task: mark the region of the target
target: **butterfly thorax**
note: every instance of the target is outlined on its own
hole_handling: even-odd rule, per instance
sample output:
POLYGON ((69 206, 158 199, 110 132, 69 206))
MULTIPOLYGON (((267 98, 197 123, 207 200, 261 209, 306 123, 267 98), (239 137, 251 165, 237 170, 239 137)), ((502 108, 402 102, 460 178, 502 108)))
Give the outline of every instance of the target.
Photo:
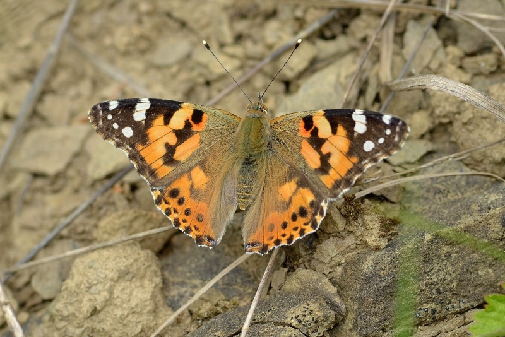
POLYGON ((264 181, 265 167, 266 162, 265 159, 267 151, 269 151, 270 135, 270 120, 268 116, 266 106, 260 102, 248 105, 246 116, 241 122, 237 130, 236 137, 236 144, 238 157, 235 162, 238 168, 237 185, 237 200, 240 209, 246 209, 254 199, 258 192, 262 187, 257 181, 264 181))

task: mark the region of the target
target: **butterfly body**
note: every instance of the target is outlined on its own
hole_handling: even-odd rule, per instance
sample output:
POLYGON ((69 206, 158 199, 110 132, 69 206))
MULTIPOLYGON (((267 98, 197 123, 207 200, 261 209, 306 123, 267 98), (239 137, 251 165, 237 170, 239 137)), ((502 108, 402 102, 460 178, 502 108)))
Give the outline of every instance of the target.
POLYGON ((175 226, 195 239, 198 245, 212 247, 219 243, 237 208, 247 211, 242 225, 246 252, 266 253, 274 247, 291 243, 317 229, 326 213, 328 201, 340 197, 368 167, 387 157, 400 148, 408 134, 408 126, 396 117, 350 109, 317 110, 293 113, 270 120, 266 106, 260 102, 249 105, 244 120, 223 110, 184 102, 146 98, 109 101, 97 104, 89 112, 90 121, 101 136, 126 152, 138 171, 150 185, 155 203, 162 212, 169 217, 175 226))
POLYGON ((236 134, 235 142, 236 146, 232 151, 237 157, 235 163, 236 167, 230 172, 233 174, 238 171, 238 175, 233 179, 237 181, 237 197, 238 207, 242 210, 246 210, 258 194, 262 186, 259 182, 264 181, 266 158, 269 149, 270 141, 269 137, 270 133, 270 121, 266 108, 260 103, 248 106, 246 115, 239 125, 236 134))

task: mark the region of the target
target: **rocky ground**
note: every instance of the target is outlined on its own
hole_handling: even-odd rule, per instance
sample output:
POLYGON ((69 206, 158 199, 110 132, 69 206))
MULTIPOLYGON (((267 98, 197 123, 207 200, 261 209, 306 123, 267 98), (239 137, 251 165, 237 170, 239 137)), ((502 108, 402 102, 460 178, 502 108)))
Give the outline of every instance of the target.
MULTIPOLYGON (((95 134, 87 119, 87 110, 99 101, 123 97, 149 96, 204 104, 232 83, 230 78, 200 42, 205 38, 226 67, 236 78, 333 9, 299 2, 221 1, 91 1, 80 2, 56 63, 0 176, 0 270, 11 267, 68 215, 129 163, 125 155, 95 134), (102 59, 129 79, 121 81, 97 65, 102 59)), ((384 336, 403 329, 400 322, 413 322, 415 336, 466 336, 472 312, 483 307, 483 295, 498 291, 505 278, 503 251, 505 244, 505 201, 504 184, 484 176, 462 176, 408 182, 353 202, 333 203, 318 233, 283 249, 252 325, 250 336, 384 336), (483 241, 499 252, 491 255, 483 241), (408 279, 414 287, 397 287, 408 279)), ((242 213, 237 213, 221 244, 214 250, 197 247, 192 239, 174 230, 145 240, 107 248, 70 260, 65 260, 17 273, 6 285, 18 317, 29 336, 147 336, 215 275, 244 252, 240 231, 242 213)), ((383 83, 396 78, 430 20, 435 20, 407 75, 436 74, 468 84, 505 104, 505 61, 494 42, 469 23, 416 10, 397 13, 389 46, 385 35, 379 35, 345 106, 378 111, 390 91, 383 83), (381 64, 387 46, 391 47, 392 61, 390 68, 381 64)), ((329 23, 306 38, 266 94, 265 101, 275 115, 311 109, 341 107, 344 92, 378 24, 384 9, 342 9, 329 23)), ((450 154, 494 141, 505 135, 505 126, 493 115, 449 95, 428 90, 397 93, 385 111, 407 120, 412 131, 403 151, 369 175, 390 174, 450 154)), ((3 0, 0 18, 0 144, 2 148, 61 21, 68 2, 51 0, 42 2, 3 0)), ((91 205, 36 258, 56 255, 73 249, 170 224, 154 205, 147 184, 133 171, 91 205)), ((218 283, 162 333, 167 336, 236 336, 269 257, 252 256, 218 283)), ((427 173, 484 171, 505 177, 505 146, 499 145, 470 154, 461 162, 452 162, 422 170, 427 173)), ((243 87, 249 97, 263 91, 287 57, 287 53, 260 69, 243 87)), ((458 10, 505 16, 505 0, 460 0, 458 10)), ((213 105, 242 116, 248 101, 238 89, 213 105)), ((0 315, 0 336, 9 336, 4 318, 0 315)), ((478 20, 483 26, 503 27, 503 22, 478 20)), ((434 6, 431 0, 406 2, 434 6)))

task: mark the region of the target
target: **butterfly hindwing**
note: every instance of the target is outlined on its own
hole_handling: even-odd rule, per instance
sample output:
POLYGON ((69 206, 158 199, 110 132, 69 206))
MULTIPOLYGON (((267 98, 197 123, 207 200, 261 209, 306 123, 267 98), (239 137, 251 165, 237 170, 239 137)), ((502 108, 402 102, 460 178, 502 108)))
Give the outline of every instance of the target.
POLYGON ((272 133, 272 148, 287 161, 298 167, 307 177, 317 190, 321 191, 326 197, 333 199, 341 196, 367 168, 389 156, 401 148, 408 134, 408 127, 406 123, 394 116, 354 109, 330 109, 301 112, 281 116, 271 121, 272 133))
MULTIPOLYGON (((223 168, 222 162, 212 157, 208 157, 165 187, 161 188, 155 188, 151 190, 156 205, 166 216, 170 218, 174 226, 193 238, 198 245, 212 247, 219 243, 229 222, 237 208, 237 198, 235 181, 228 178, 227 172, 223 168)), ((220 157, 225 162, 229 161, 230 156, 226 156, 226 152, 220 157)))
POLYGON ((296 168, 288 164, 273 152, 267 154, 264 167, 266 172, 263 183, 259 193, 247 211, 243 226, 243 235, 247 252, 254 252, 262 254, 277 246, 291 244, 298 239, 317 230, 326 213, 327 205, 327 199, 315 189, 305 176, 296 168))

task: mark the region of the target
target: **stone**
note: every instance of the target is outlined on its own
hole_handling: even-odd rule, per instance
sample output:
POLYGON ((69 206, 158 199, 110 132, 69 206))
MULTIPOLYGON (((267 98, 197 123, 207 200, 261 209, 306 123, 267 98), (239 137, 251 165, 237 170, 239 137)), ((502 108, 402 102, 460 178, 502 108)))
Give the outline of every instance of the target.
POLYGON ((426 154, 434 149, 433 143, 429 141, 420 139, 414 139, 410 140, 407 140, 402 148, 402 150, 397 152, 386 160, 394 166, 397 166, 409 163, 415 163, 426 154))
MULTIPOLYGON (((62 282, 67 278, 73 259, 66 259, 61 259, 37 268, 34 273, 31 280, 31 286, 40 296, 43 300, 49 300, 55 298, 61 290, 62 282)), ((39 258, 52 256, 65 253, 76 248, 75 243, 71 240, 58 240, 44 250, 39 254, 39 258)))
MULTIPOLYGON (((453 130, 451 133, 453 138, 458 145, 461 151, 466 150, 501 139, 505 133, 505 125, 491 112, 477 108, 469 103, 464 102, 459 105, 459 114, 454 117, 453 130)), ((502 177, 505 176, 505 147, 499 144, 498 145, 470 153, 463 161, 468 166, 478 171, 482 171, 494 173, 502 177)), ((505 84, 502 82, 488 87, 490 96, 500 102, 505 103, 505 84)))
POLYGON ((468 73, 473 74, 482 74, 486 75, 492 73, 497 69, 498 65, 498 55, 494 53, 489 53, 487 54, 483 54, 469 57, 465 57, 462 61, 462 66, 468 73))
MULTIPOLYGON (((100 221, 94 234, 94 236, 98 242, 103 242, 124 237, 157 228, 168 226, 171 228, 168 231, 149 236, 139 241, 142 249, 149 249, 155 252, 161 250, 171 236, 179 232, 172 225, 170 220, 158 211, 145 211, 134 209, 130 210, 122 211, 112 213, 104 218, 100 221)), ((152 204, 152 196, 150 200, 152 204)))
POLYGON ((12 165, 15 168, 25 170, 30 172, 52 176, 59 173, 65 169, 72 159, 72 158, 80 149, 85 138, 92 129, 87 125, 77 125, 73 126, 43 127, 31 131, 27 133, 21 145, 17 156, 13 156, 12 165))
MULTIPOLYGON (((423 52, 417 52, 409 70, 411 73, 418 74, 422 73, 423 69, 428 66, 438 49, 442 49, 442 42, 438 37, 434 29, 430 28, 425 38, 418 49, 423 52)), ((402 53, 405 59, 410 58, 411 54, 421 38, 425 29, 425 25, 414 20, 408 22, 403 38, 404 46, 402 53)))
POLYGON ((181 36, 177 35, 164 36, 166 37, 161 38, 156 48, 149 57, 149 61, 153 66, 158 67, 166 67, 176 63, 184 59, 190 55, 194 47, 192 43, 185 38, 181 38, 181 36))
MULTIPOLYGON (((276 113, 281 114, 307 110, 335 108, 340 108, 342 104, 342 98, 346 87, 345 86, 355 70, 357 66, 357 55, 354 53, 350 53, 337 60, 331 65, 318 71, 306 79, 301 85, 298 91, 294 94, 285 98, 279 105, 276 113)), ((350 96, 355 97, 358 88, 355 86, 350 96)))
MULTIPOLYGON (((467 54, 475 53, 482 49, 494 46, 495 44, 486 34, 469 23, 461 21, 456 21, 454 22, 457 32, 457 45, 467 54)), ((458 10, 462 12, 477 13, 485 15, 488 14, 495 16, 501 17, 505 16, 504 4, 498 0, 481 0, 477 1, 473 0, 460 0, 458 3, 458 10)), ((505 26, 501 21, 478 19, 479 24, 485 27, 492 27, 496 29, 503 29, 505 26)), ((493 33, 503 44, 505 41, 505 35, 503 32, 495 31, 493 33)))
POLYGON ((41 101, 37 106, 37 110, 40 115, 47 121, 49 125, 54 126, 66 126, 69 120, 70 114, 74 107, 74 103, 71 99, 53 94, 44 95, 41 101))
MULTIPOLYGON (((137 243, 128 243, 92 252, 76 259, 72 267, 69 278, 63 283, 61 293, 56 297, 47 310, 43 325, 47 336, 71 335, 76 337, 81 336, 118 336, 151 335, 172 312, 166 305, 163 298, 161 274, 156 256, 150 251, 141 249, 137 243)), ((177 327, 170 327, 163 331, 169 335, 179 332, 177 327)))
POLYGON ((89 160, 86 167, 87 174, 93 181, 101 179, 113 174, 126 167, 130 163, 125 153, 110 143, 103 140, 99 135, 93 135, 85 142, 85 150, 89 156, 89 160))

